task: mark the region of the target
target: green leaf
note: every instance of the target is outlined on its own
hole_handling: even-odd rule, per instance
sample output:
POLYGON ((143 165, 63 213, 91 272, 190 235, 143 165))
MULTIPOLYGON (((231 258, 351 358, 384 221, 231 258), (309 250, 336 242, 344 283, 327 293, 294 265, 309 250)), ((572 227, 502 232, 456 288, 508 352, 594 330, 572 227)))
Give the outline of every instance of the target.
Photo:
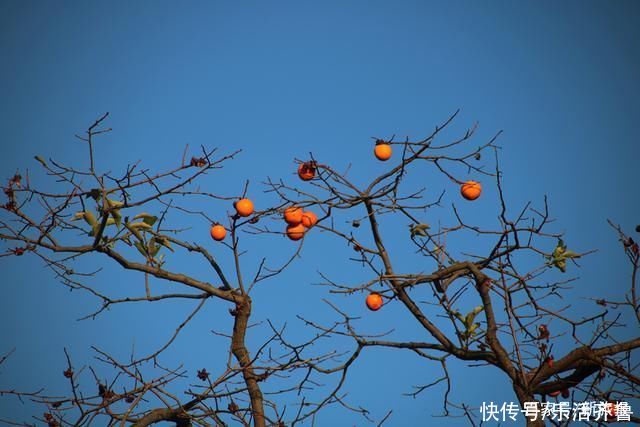
POLYGON ((44 158, 38 155, 34 156, 34 158, 43 165, 42 166, 46 168, 47 166, 47 164, 44 158))
POLYGON ((158 218, 156 216, 153 216, 145 218, 142 220, 151 227, 152 226, 155 224, 158 218))
POLYGON ((92 237, 97 235, 100 229, 101 225, 101 224, 96 222, 96 224, 91 228, 93 229, 89 232, 89 236, 93 236, 92 237))
POLYGON ((145 256, 145 258, 148 256, 146 248, 142 243, 141 241, 136 241, 134 245, 143 256, 145 256))
POLYGON ((88 224, 93 227, 97 224, 97 221, 95 215, 90 211, 84 211, 84 215, 83 217, 88 224))
POLYGON ((125 223, 125 227, 139 240, 137 241, 142 241, 143 239, 142 235, 141 234, 137 228, 133 227, 131 227, 129 223, 125 223))
POLYGON ((77 212, 71 219, 70 221, 75 221, 86 218, 85 217, 85 212, 77 212))
POLYGON ((559 238, 556 248, 553 250, 552 255, 554 258, 557 257, 561 256, 565 251, 566 250, 566 246, 561 238, 560 240, 559 238))
POLYGON ((135 216, 134 215, 134 219, 143 219, 143 222, 149 225, 149 226, 153 226, 157 220, 157 216, 152 215, 147 213, 141 213, 135 216))
POLYGON ((421 223, 420 224, 412 225, 408 226, 410 227, 411 237, 415 237, 417 235, 425 237, 428 236, 427 231, 431 227, 427 224, 421 223))
POLYGON ((157 243, 165 247, 171 251, 172 252, 174 252, 174 249, 172 248, 168 239, 162 236, 156 236, 154 238, 157 243))
POLYGON ((562 239, 558 239, 558 243, 556 247, 552 253, 551 257, 548 257, 549 261, 546 265, 551 265, 557 267, 561 272, 566 273, 567 259, 580 258, 581 255, 573 251, 567 249, 566 245, 562 239))
POLYGON ((129 228, 139 228, 145 230, 151 229, 152 227, 148 223, 144 222, 135 222, 133 223, 129 223, 129 228))
POLYGON ((162 247, 156 244, 154 239, 151 239, 148 245, 149 253, 151 257, 155 257, 160 249, 162 247))
POLYGON ((124 204, 124 203, 119 201, 111 200, 113 199, 106 198, 107 205, 111 208, 119 208, 125 205, 124 204))
POLYGON ((468 330, 472 325, 476 317, 483 309, 482 305, 477 307, 475 307, 472 311, 467 314, 464 320, 464 324, 468 330))
POLYGON ((579 258, 581 255, 574 252, 570 250, 566 250, 563 254, 563 258, 579 258))
POLYGON ((463 322, 466 328, 469 329, 473 322, 475 318, 476 317, 472 314, 474 313, 468 313, 465 317, 464 322, 463 322))
POLYGON ((119 209, 116 209, 111 211, 111 216, 112 216, 115 223, 118 228, 121 228, 122 222, 122 217, 119 209))

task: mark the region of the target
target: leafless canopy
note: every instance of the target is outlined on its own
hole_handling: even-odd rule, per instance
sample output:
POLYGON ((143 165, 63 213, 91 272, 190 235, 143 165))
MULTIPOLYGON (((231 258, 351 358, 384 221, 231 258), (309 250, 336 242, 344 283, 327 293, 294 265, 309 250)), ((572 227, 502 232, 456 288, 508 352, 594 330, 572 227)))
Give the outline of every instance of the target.
MULTIPOLYGON (((245 218, 232 213, 224 225, 231 234, 224 244, 233 256, 233 268, 227 268, 201 244, 181 239, 183 230, 170 226, 171 213, 194 216, 208 224, 216 222, 204 210, 192 207, 188 200, 230 203, 247 194, 215 194, 199 190, 198 179, 228 165, 239 153, 205 149, 189 159, 186 148, 181 163, 166 172, 153 172, 136 163, 119 175, 101 172, 94 158, 94 146, 110 129, 103 128, 107 113, 77 137, 88 147, 87 166, 79 168, 36 156, 39 165, 56 185, 40 188, 16 172, 3 189, 7 199, 0 214, 0 239, 5 245, 3 257, 29 255, 38 257, 66 287, 87 291, 101 302, 87 318, 94 318, 113 305, 173 299, 193 300, 194 307, 163 347, 120 361, 102 349, 94 347, 98 360, 114 369, 110 381, 99 378, 92 369, 79 369, 66 350, 69 395, 51 396, 45 390, 21 391, 4 385, 0 392, 10 398, 29 398, 46 408, 37 418, 51 426, 100 424, 144 426, 167 420, 180 425, 295 425, 310 420, 327 405, 338 405, 380 425, 392 417, 391 412, 375 421, 368 410, 346 400, 344 390, 350 368, 362 353, 376 346, 409 351, 442 368, 442 376, 425 385, 416 385, 412 395, 441 384, 443 415, 458 415, 475 425, 477 408, 451 400, 451 358, 466 362, 469 367, 492 366, 507 376, 519 402, 542 401, 559 392, 571 393, 572 399, 629 400, 638 398, 637 353, 640 337, 623 339, 614 335, 621 324, 638 332, 640 308, 636 287, 639 247, 619 226, 611 223, 629 260, 631 281, 627 292, 615 301, 593 299, 594 315, 575 319, 570 314, 572 279, 548 281, 551 270, 569 274, 588 253, 570 250, 559 234, 547 230, 551 221, 546 198, 538 208, 531 203, 517 210, 508 209, 503 194, 497 142, 499 134, 479 145, 472 146, 476 125, 454 138, 444 138, 457 112, 421 141, 375 138, 374 144, 390 144, 395 156, 386 171, 362 187, 350 175, 350 169, 339 170, 320 158, 301 159, 316 175, 308 182, 268 178, 265 191, 274 197, 273 206, 245 218), (386 304, 399 304, 424 333, 410 340, 396 340, 394 335, 363 330, 356 317, 334 302, 326 302, 335 310, 336 322, 327 325, 308 316, 298 318, 312 332, 309 339, 294 343, 283 326, 264 321, 268 332, 261 346, 249 349, 246 342, 252 311, 252 291, 259 283, 278 276, 300 257, 305 238, 284 264, 270 268, 264 260, 256 266, 243 266, 240 234, 282 234, 268 219, 279 218, 290 204, 320 213, 315 229, 354 249, 351 260, 367 268, 368 279, 356 284, 322 275, 328 294, 356 295, 378 293, 386 304), (161 365, 161 356, 202 307, 211 300, 223 301, 234 319, 233 330, 220 333, 228 338, 228 363, 213 372, 161 365), (494 225, 475 225, 454 205, 446 208, 442 194, 411 187, 410 174, 430 170, 458 189, 470 176, 495 185, 498 196, 494 225), (88 279, 96 273, 72 268, 87 256, 102 259, 109 268, 120 267, 140 273, 146 285, 138 295, 111 295, 92 287, 88 279), (214 283, 178 270, 168 259, 178 251, 200 258, 214 272, 214 283), (388 242, 383 231, 388 220, 409 225, 403 245, 388 242), (393 263, 409 250, 421 259, 409 270, 393 263), (483 253, 467 253, 455 245, 463 239, 475 239, 483 253), (153 280, 175 283, 175 293, 154 293, 153 280), (169 384, 187 376, 193 385, 178 396, 169 384), (336 340, 334 350, 318 354, 314 346, 318 341, 336 340), (434 225, 432 211, 447 211, 448 223, 434 225), (350 351, 337 350, 346 342, 350 351), (247 277, 242 271, 258 271, 247 277)), ((528 425, 544 425, 539 421, 528 421, 528 425)), ((4 367, 10 353, 0 359, 4 367)))

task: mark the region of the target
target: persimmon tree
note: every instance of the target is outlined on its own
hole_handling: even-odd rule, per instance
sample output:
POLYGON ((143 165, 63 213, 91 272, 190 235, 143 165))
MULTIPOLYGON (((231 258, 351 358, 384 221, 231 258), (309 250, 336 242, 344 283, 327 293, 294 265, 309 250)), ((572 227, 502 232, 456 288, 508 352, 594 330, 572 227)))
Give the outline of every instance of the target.
MULTIPOLYGON (((37 156, 39 164, 57 184, 59 191, 44 190, 17 173, 3 189, 7 199, 0 218, 0 239, 5 243, 5 256, 33 255, 45 263, 64 285, 91 293, 101 304, 87 318, 102 315, 109 306, 163 300, 193 300, 194 309, 163 347, 122 361, 96 346, 97 359, 114 370, 108 383, 92 372, 80 372, 65 349, 70 394, 64 397, 0 386, 0 393, 31 399, 46 407, 40 419, 51 425, 86 425, 105 419, 111 425, 149 425, 166 420, 181 425, 294 425, 308 422, 327 405, 339 405, 371 420, 370 411, 344 399, 349 370, 363 353, 382 347, 408 351, 442 368, 442 376, 427 385, 416 385, 414 396, 440 384, 443 414, 457 413, 475 425, 479 408, 452 400, 450 360, 497 370, 508 380, 520 405, 549 400, 560 394, 577 402, 592 398, 609 402, 638 399, 637 355, 640 308, 636 287, 639 247, 618 225, 611 223, 629 261, 631 280, 627 291, 616 300, 593 299, 594 314, 573 319, 570 312, 572 279, 564 279, 590 251, 570 248, 560 234, 552 231, 546 198, 539 207, 530 203, 513 211, 505 201, 496 142, 499 134, 479 145, 472 145, 476 126, 451 139, 443 135, 457 116, 457 112, 422 140, 375 138, 375 155, 389 167, 365 186, 326 159, 308 158, 297 160, 298 178, 267 178, 263 189, 274 198, 271 206, 254 211, 234 210, 223 221, 201 207, 202 199, 225 206, 250 196, 248 183, 236 194, 200 191, 197 180, 235 162, 238 152, 221 153, 206 149, 191 158, 186 149, 180 164, 170 171, 152 172, 135 163, 119 174, 105 173, 94 157, 94 145, 109 129, 101 128, 107 115, 100 118, 79 138, 87 145, 88 163, 82 169, 37 156), (305 242, 309 229, 329 235, 337 245, 349 245, 354 251, 350 260, 327 258, 331 263, 359 263, 368 277, 355 284, 321 274, 329 296, 349 298, 376 295, 375 310, 393 303, 403 307, 422 332, 413 339, 396 339, 393 332, 371 331, 334 298, 327 300, 337 319, 328 325, 307 315, 298 317, 309 333, 307 340, 288 336, 284 326, 266 322, 261 346, 249 348, 246 339, 252 317, 253 290, 263 282, 276 278, 295 262, 304 262, 305 242), (210 301, 220 301, 233 317, 233 330, 227 331, 229 362, 211 372, 200 368, 192 385, 179 396, 171 383, 194 373, 194 367, 162 367, 161 356, 201 308, 210 301), (498 196, 493 224, 474 224, 456 206, 445 203, 450 192, 427 193, 408 178, 411 174, 440 175, 458 198, 461 187, 468 203, 481 195, 481 187, 492 183, 498 196), (93 274, 77 268, 87 256, 102 260, 111 267, 137 272, 145 284, 143 293, 115 295, 94 289, 86 279, 93 274), (280 265, 273 265, 265 258, 256 265, 245 265, 242 254, 251 248, 246 238, 256 235, 288 236, 292 241, 291 256, 280 265), (211 235, 232 254, 233 263, 225 265, 201 243, 180 239, 182 231, 170 222, 177 215, 193 215, 206 227, 219 226, 211 235), (216 274, 213 283, 188 273, 170 261, 178 250, 198 258, 216 274), (390 242, 383 232, 388 222, 408 224, 407 234, 390 242), (152 281, 165 281, 176 285, 173 293, 155 293, 152 281), (410 251, 418 260, 410 270, 395 261, 410 251), (621 324, 636 332, 631 339, 615 336, 621 324), (456 247, 464 239, 475 242, 471 247, 486 249, 472 254, 468 247, 456 247), (317 350, 319 342, 335 342, 334 349, 324 352, 317 350), (298 218, 297 207, 310 216, 298 218)), ((542 426, 543 420, 527 420, 527 425, 542 426)), ((375 422, 383 425, 389 418, 389 413, 375 422)))

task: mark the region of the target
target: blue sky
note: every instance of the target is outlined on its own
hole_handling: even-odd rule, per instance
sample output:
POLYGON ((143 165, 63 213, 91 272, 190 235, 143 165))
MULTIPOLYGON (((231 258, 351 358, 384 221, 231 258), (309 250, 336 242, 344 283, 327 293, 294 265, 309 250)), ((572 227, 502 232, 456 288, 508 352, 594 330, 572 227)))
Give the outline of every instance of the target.
MULTIPOLYGON (((96 148, 99 168, 116 172, 138 160, 157 171, 179 163, 185 144, 244 151, 221 175, 206 176, 202 187, 230 195, 240 195, 245 178, 259 208, 274 202, 261 183, 267 176, 292 180, 293 159, 313 155, 342 169, 350 162, 361 185, 387 167, 371 159, 371 137, 423 137, 458 108, 462 110, 449 135, 456 135, 478 120, 477 145, 503 129, 499 141, 506 196, 515 211, 530 199, 538 203, 547 194, 554 222, 553 231, 566 232, 567 243, 580 250, 598 249, 575 273, 580 276, 575 296, 621 295, 628 279, 619 243, 606 222, 607 217, 631 231, 640 220, 636 181, 640 150, 636 126, 640 121, 640 4, 631 1, 503 2, 336 1, 324 2, 111 2, 0 2, 0 122, 3 132, 0 165, 5 180, 17 170, 37 169, 32 158, 37 154, 71 163, 84 161, 84 147, 72 137, 108 110, 113 131, 96 148)), ((193 306, 181 303, 142 306, 134 317, 133 307, 116 307, 94 321, 74 321, 95 308, 97 301, 62 287, 35 257, 2 258, 3 297, 0 301, 0 354, 17 347, 16 353, 0 371, 0 387, 45 385, 54 390, 63 387, 64 345, 81 365, 92 361, 91 344, 125 356, 132 346, 153 348, 163 343, 193 306)), ((299 314, 328 321, 334 317, 321 301, 327 289, 311 285, 320 281, 318 271, 345 275, 344 281, 358 281, 364 272, 346 265, 348 250, 319 232, 316 239, 306 242, 302 257, 290 271, 255 292, 255 319, 287 323, 296 337, 307 333, 294 316, 299 314)), ((400 395, 416 384, 430 383, 438 374, 436 367, 399 352, 372 350, 357 362, 347 387, 351 401, 371 409, 377 418, 394 409, 391 425, 406 425, 439 412, 441 388, 412 399, 400 395)), ((167 363, 183 360, 190 371, 206 366, 211 372, 224 357, 222 343, 208 330, 231 325, 226 306, 216 302, 209 305, 179 340, 180 349, 169 353, 167 363)), ((479 394, 477 383, 495 378, 491 370, 466 370, 454 363, 455 397, 478 406, 482 399, 514 400, 506 383, 479 394)), ((396 306, 373 316, 365 312, 360 297, 334 298, 341 307, 363 316, 362 327, 371 332, 394 328, 411 337, 422 334, 396 306)), ((246 270, 264 253, 286 254, 292 245, 260 236, 242 237, 249 251, 246 270)), ((95 286, 142 286, 142 278, 107 263, 95 286)), ((488 189, 476 207, 462 206, 463 213, 494 225, 496 193, 488 189)), ((335 408, 319 416, 319 425, 359 425, 359 419, 335 408)), ((0 414, 15 414, 25 420, 36 413, 31 405, 0 398, 0 414)), ((391 222, 387 228, 397 261, 402 265, 407 247, 402 245, 391 222)), ((433 171, 416 174, 412 184, 439 187, 433 171)), ((173 221, 183 221, 208 243, 205 225, 176 216, 173 221)), ((180 267, 199 275, 212 274, 186 257, 180 267)), ((575 304, 577 315, 591 315, 592 306, 575 304)), ((220 217, 228 207, 220 204, 210 207, 220 217)), ((445 206, 459 200, 450 188, 445 206)), ((443 222, 450 211, 441 211, 443 222)))

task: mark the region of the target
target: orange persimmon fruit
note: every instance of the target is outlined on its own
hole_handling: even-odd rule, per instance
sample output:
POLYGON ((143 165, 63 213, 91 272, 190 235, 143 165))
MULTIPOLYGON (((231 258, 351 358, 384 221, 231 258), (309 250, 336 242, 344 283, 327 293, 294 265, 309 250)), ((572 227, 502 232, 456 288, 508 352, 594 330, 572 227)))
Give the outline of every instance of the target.
POLYGON ((254 206, 251 200, 247 198, 243 198, 238 201, 234 204, 237 214, 241 217, 247 217, 251 215, 254 211, 254 206))
POLYGON ((383 300, 380 294, 374 292, 374 293, 369 294, 366 299, 366 305, 370 310, 375 311, 379 310, 383 305, 383 300))
POLYGON ((302 213, 302 217, 301 221, 303 226, 307 228, 311 228, 311 227, 315 226, 318 220, 316 214, 311 211, 305 211, 302 213))
POLYGON ((294 206, 292 206, 284 210, 284 220, 290 225, 296 225, 300 224, 303 220, 303 212, 301 208, 294 206))
POLYGON ((482 188, 480 183, 472 180, 470 180, 462 184, 460 191, 462 196, 467 200, 475 200, 481 195, 482 188))
POLYGON ((217 241, 222 241, 225 237, 227 232, 225 228, 221 225, 220 224, 216 224, 212 226, 210 230, 210 234, 213 239, 217 241))
POLYGON ((377 159, 383 161, 385 161, 391 158, 392 153, 392 149, 390 145, 385 143, 377 143, 374 149, 374 153, 377 159))
POLYGON ((298 168, 298 176, 304 181, 308 181, 314 178, 316 173, 316 165, 314 161, 309 161, 300 164, 298 168))
POLYGON ((296 225, 289 225, 286 229, 286 234, 289 239, 295 241, 299 240, 304 236, 305 232, 305 228, 302 224, 298 224, 296 225))

